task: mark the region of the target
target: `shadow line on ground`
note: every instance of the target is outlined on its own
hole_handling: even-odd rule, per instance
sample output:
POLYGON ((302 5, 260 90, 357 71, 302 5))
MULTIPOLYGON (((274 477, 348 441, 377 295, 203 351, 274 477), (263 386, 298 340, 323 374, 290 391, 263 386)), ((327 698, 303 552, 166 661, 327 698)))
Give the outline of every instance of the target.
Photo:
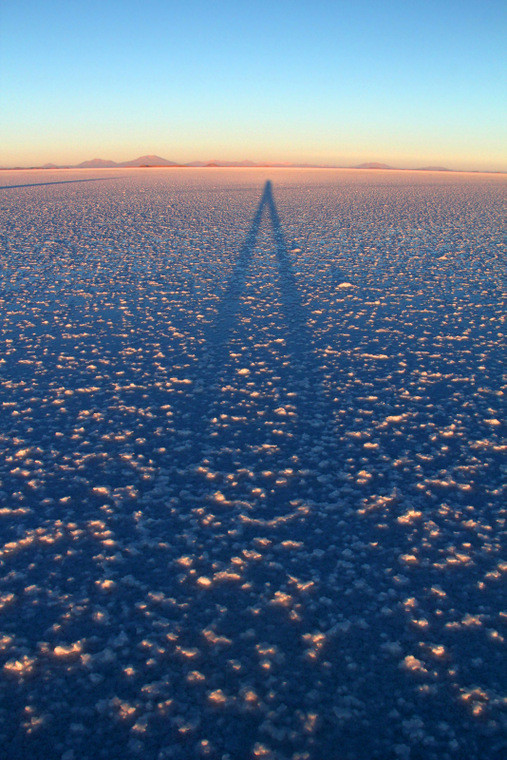
POLYGON ((23 188, 44 186, 62 184, 68 184, 86 182, 93 182, 119 179, 127 175, 122 175, 117 177, 108 177, 88 178, 69 180, 61 180, 49 182, 32 183, 26 184, 10 185, 0 186, 0 190, 23 188))

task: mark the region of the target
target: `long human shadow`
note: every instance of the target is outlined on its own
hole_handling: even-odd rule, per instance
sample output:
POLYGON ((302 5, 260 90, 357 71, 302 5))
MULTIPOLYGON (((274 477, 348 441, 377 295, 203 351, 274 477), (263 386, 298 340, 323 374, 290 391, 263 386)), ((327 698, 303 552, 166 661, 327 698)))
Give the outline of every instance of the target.
POLYGON ((270 193, 270 184, 269 180, 265 186, 248 233, 228 283, 220 301, 214 328, 209 338, 214 348, 215 352, 226 345, 231 330, 234 324, 234 319, 239 307, 239 301, 244 289, 248 268, 252 258, 265 204, 270 193))
POLYGON ((294 272, 291 258, 289 254, 282 226, 273 195, 271 182, 266 182, 266 204, 270 215, 273 233, 275 241, 278 264, 278 285, 283 307, 285 314, 289 350, 293 358, 306 370, 313 369, 315 365, 306 315, 294 272))
POLYGON ((126 175, 121 175, 114 177, 108 177, 88 178, 69 180, 62 180, 49 182, 45 182, 24 184, 0 186, 0 190, 34 187, 61 184, 68 184, 84 182, 91 182, 113 180, 120 179, 126 175))
POLYGON ((310 343, 306 318, 277 208, 274 200, 271 181, 268 180, 265 185, 248 234, 228 283, 220 301, 214 329, 210 336, 210 340, 215 349, 225 348, 230 333, 234 325, 240 299, 244 289, 248 268, 253 257, 258 232, 264 209, 269 212, 275 243, 275 250, 278 263, 278 284, 290 342, 289 349, 294 358, 309 359, 309 347, 310 343))
POLYGON ((239 255, 220 300, 215 321, 205 337, 206 354, 195 379, 204 371, 210 382, 193 407, 194 429, 194 454, 207 447, 207 438, 211 421, 215 416, 216 389, 228 364, 228 353, 231 335, 237 325, 241 297, 244 291, 249 268, 253 258, 258 234, 264 211, 269 215, 275 246, 275 253, 278 265, 277 285, 283 314, 288 362, 286 380, 297 392, 294 401, 297 411, 297 428, 302 433, 310 426, 314 427, 317 407, 323 409, 327 407, 318 359, 315 353, 304 307, 273 194, 271 181, 267 181, 239 255))

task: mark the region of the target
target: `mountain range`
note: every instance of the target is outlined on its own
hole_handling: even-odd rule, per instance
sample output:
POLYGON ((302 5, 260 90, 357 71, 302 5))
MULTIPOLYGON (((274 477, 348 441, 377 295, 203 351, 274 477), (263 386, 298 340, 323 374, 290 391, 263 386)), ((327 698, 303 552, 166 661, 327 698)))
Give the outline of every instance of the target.
MULTIPOLYGON (((194 161, 182 164, 154 155, 146 155, 129 161, 117 162, 111 160, 95 158, 67 168, 92 168, 155 167, 194 167, 199 168, 212 167, 241 167, 245 168, 266 167, 279 167, 316 168, 318 165, 308 164, 276 163, 270 162, 260 163, 249 160, 237 161, 222 161, 218 159, 213 159, 209 161, 194 161)), ((351 168, 382 169, 391 169, 395 168, 385 164, 375 163, 366 163, 351 168)), ((62 168, 52 164, 41 168, 62 168)), ((330 168, 327 166, 321 168, 330 168)))
MULTIPOLYGON (((209 167, 278 168, 345 168, 375 170, 394 170, 398 168, 384 163, 370 162, 348 167, 344 166, 301 163, 267 162, 255 162, 250 160, 236 161, 222 161, 217 159, 208 161, 194 161, 186 163, 174 162, 156 155, 144 155, 131 160, 120 162, 106 159, 96 158, 73 165, 60 165, 49 163, 42 166, 24 167, 0 167, 2 169, 13 168, 18 169, 23 168, 56 169, 70 168, 75 169, 139 168, 148 167, 186 167, 205 168, 209 167)), ((413 168, 418 171, 454 171, 442 166, 426 166, 413 168)))

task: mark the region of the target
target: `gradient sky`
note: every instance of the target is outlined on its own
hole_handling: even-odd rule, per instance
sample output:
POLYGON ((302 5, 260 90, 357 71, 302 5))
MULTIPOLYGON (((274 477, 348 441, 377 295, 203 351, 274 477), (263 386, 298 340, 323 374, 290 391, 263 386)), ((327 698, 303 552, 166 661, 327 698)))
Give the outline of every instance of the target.
POLYGON ((0 166, 77 162, 96 157, 124 160, 151 152, 176 161, 219 159, 302 161, 347 165, 364 161, 381 161, 401 166, 443 164, 452 168, 507 170, 506 139, 506 7, 504 0, 234 0, 0 0, 0 166))

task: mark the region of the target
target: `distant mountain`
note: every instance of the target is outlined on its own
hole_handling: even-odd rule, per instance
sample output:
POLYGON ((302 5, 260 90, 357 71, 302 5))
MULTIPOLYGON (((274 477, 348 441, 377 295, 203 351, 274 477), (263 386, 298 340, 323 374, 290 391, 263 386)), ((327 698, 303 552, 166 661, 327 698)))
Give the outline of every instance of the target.
POLYGON ((118 166, 117 163, 111 160, 108 160, 97 158, 85 161, 77 165, 75 168, 112 168, 118 166))
POLYGON ((159 166, 163 167, 174 166, 180 166, 180 164, 160 157, 155 155, 145 155, 130 161, 122 162, 115 165, 119 167, 155 167, 159 166))
POLYGON ((416 170, 420 171, 451 171, 451 170, 445 167, 439 166, 428 166, 424 167, 421 167, 416 170))
POLYGON ((364 163, 357 166, 351 167, 357 169, 375 169, 390 170, 396 168, 389 165, 381 163, 371 162, 367 162, 369 163, 364 163))

